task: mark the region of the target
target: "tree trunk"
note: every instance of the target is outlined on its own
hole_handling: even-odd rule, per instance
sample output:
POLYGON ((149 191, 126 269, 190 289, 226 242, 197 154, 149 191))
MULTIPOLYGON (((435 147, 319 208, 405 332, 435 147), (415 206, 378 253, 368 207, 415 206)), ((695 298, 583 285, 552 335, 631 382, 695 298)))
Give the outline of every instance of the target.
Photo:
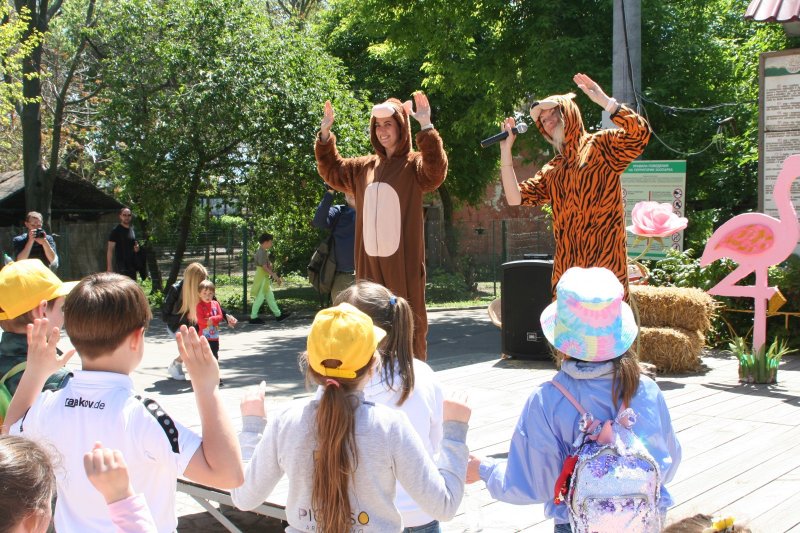
POLYGON ((446 184, 442 184, 438 190, 440 198, 442 202, 442 209, 444 224, 444 248, 442 260, 444 269, 448 272, 454 272, 456 269, 454 258, 457 252, 457 240, 453 224, 453 201, 446 184))
MULTIPOLYGON (((22 133, 23 153, 23 168, 26 212, 33 211, 38 211, 42 214, 45 227, 50 227, 50 206, 52 198, 52 188, 55 177, 44 172, 41 159, 41 106, 40 102, 41 92, 41 85, 38 75, 40 71, 42 48, 39 44, 32 52, 30 57, 25 59, 23 65, 23 94, 27 101, 22 106, 20 116, 22 133)), ((31 25, 35 24, 32 18, 31 25)))
POLYGON ((151 246, 149 226, 147 219, 140 219, 139 223, 142 234, 142 238, 140 244, 146 252, 146 256, 149 274, 152 286, 151 290, 151 294, 164 291, 163 280, 157 260, 155 249, 151 246))
MULTIPOLYGON (((25 192, 26 211, 37 211, 41 213, 45 227, 50 227, 52 192, 58 169, 54 166, 45 171, 42 164, 41 141, 42 130, 41 111, 41 84, 40 80, 43 46, 41 40, 28 57, 23 60, 23 95, 27 101, 21 107, 20 113, 23 147, 23 169, 25 192)), ((14 5, 18 13, 25 7, 29 9, 30 21, 25 36, 29 36, 35 31, 43 35, 49 31, 49 20, 60 12, 62 0, 53 0, 52 4, 47 0, 15 0, 14 5)))
POLYGON ((168 287, 175 283, 179 274, 182 260, 186 250, 191 221, 193 213, 198 197, 198 190, 204 165, 201 163, 193 173, 190 183, 185 205, 178 226, 178 240, 172 264, 166 285, 168 287))

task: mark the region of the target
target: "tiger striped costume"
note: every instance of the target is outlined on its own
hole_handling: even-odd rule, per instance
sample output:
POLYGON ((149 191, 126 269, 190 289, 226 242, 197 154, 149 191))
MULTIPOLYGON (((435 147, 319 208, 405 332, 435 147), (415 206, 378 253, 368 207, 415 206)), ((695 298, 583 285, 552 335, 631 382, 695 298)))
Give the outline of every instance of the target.
MULTIPOLYGON (((564 124, 564 140, 562 152, 549 161, 536 175, 520 184, 521 204, 531 206, 549 203, 552 207, 554 236, 556 245, 552 278, 553 293, 562 274, 570 267, 604 267, 614 272, 624 287, 627 300, 628 290, 625 215, 622 199, 620 177, 629 164, 642 153, 650 137, 650 129, 645 119, 627 107, 620 105, 610 118, 619 129, 606 129, 593 134, 586 133, 579 109, 573 100, 574 94, 547 97, 558 102, 564 124)), ((549 139, 538 119, 536 124, 542 134, 549 139)))

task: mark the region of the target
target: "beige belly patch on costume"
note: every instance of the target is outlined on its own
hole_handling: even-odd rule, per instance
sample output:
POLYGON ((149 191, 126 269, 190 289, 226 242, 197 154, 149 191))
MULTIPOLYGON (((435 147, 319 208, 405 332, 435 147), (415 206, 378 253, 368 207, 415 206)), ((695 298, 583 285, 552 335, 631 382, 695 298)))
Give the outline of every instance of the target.
POLYGON ((400 199, 393 187, 384 182, 374 182, 369 184, 365 190, 362 213, 358 216, 362 222, 364 249, 369 256, 386 257, 393 255, 399 249, 401 234, 401 218, 400 199))

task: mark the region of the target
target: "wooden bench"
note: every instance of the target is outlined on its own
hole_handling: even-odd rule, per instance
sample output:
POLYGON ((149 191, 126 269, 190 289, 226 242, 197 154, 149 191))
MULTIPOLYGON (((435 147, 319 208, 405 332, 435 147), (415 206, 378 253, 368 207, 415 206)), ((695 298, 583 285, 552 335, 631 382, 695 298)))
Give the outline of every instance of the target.
MULTIPOLYGON (((200 505, 222 525, 229 531, 233 533, 242 533, 240 529, 227 518, 213 503, 234 506, 229 491, 224 490, 200 484, 178 477, 177 484, 177 490, 188 495, 200 505)), ((249 512, 286 521, 287 517, 285 509, 286 495, 288 488, 288 479, 284 477, 270 496, 271 501, 264 502, 249 512)))

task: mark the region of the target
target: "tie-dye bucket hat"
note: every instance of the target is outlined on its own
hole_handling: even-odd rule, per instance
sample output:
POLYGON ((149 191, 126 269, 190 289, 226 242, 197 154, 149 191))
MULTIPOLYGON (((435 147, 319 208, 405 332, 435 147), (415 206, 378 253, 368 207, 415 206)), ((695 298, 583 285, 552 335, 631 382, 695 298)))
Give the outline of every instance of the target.
POLYGON ((572 358, 593 362, 607 361, 623 354, 630 348, 638 333, 638 328, 630 306, 623 301, 624 289, 615 275, 605 268, 588 268, 572 267, 561 276, 556 289, 556 300, 545 309, 541 316, 541 323, 545 337, 558 350, 572 358))

